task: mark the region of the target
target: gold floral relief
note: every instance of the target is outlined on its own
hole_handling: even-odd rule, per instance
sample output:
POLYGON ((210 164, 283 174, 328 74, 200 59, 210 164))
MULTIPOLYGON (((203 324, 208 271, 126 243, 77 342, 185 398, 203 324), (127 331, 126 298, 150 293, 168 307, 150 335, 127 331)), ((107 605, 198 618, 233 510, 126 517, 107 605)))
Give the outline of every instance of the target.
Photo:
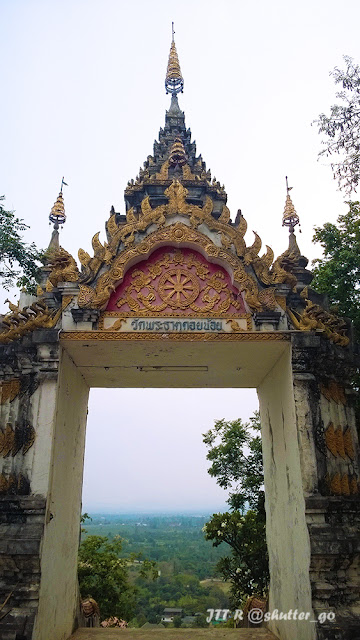
POLYGON ((326 385, 322 384, 320 386, 320 390, 322 394, 329 401, 333 400, 338 404, 346 405, 347 401, 344 387, 340 384, 333 380, 326 385))
POLYGON ((8 457, 12 451, 14 446, 15 440, 15 433, 10 423, 8 423, 5 428, 5 430, 1 432, 0 443, 0 455, 4 458, 8 457))
POLYGON ((330 484, 330 489, 332 494, 337 495, 341 495, 342 493, 342 489, 341 478, 340 473, 336 473, 332 478, 330 484))
MULTIPOLYGON (((79 304, 83 307, 101 308, 105 305, 113 286, 119 282, 114 276, 114 269, 121 255, 126 254, 128 249, 134 249, 137 253, 142 242, 135 243, 139 233, 144 233, 151 225, 156 225, 158 230, 162 230, 168 218, 176 214, 188 217, 191 230, 196 231, 201 224, 205 224, 210 231, 218 234, 222 248, 235 257, 243 259, 237 263, 243 271, 245 265, 252 266, 256 275, 254 282, 257 288, 256 279, 266 286, 284 282, 294 286, 296 279, 284 266, 284 259, 282 255, 273 264, 274 254, 269 246, 264 256, 259 256, 262 242, 256 232, 253 246, 247 247, 243 238, 247 228, 246 222, 242 216, 238 225, 231 224, 229 209, 224 204, 219 218, 213 217, 213 201, 206 195, 203 206, 194 205, 187 202, 188 191, 180 181, 174 179, 164 192, 168 200, 166 204, 152 208, 148 195, 141 201, 140 212, 135 214, 132 208, 127 213, 126 224, 116 223, 116 213, 113 213, 107 223, 109 242, 102 245, 99 241, 93 242, 94 254, 93 259, 83 250, 79 250, 79 258, 83 268, 79 281, 81 285, 79 304), (106 285, 101 274, 95 286, 89 286, 95 279, 104 263, 108 266, 110 277, 106 285)), ((166 239, 180 242, 188 236, 186 229, 171 225, 164 228, 166 239)), ((205 243, 213 256, 220 249, 204 235, 201 242, 201 234, 194 237, 195 242, 205 243)), ((167 166, 165 162, 157 179, 167 177, 167 166)), ((252 294, 249 299, 254 305, 255 299, 252 294)), ((260 309, 261 305, 257 302, 256 308, 260 309)), ((153 236, 154 232, 147 237, 153 236)))
POLYGON ((277 301, 275 297, 275 288, 266 288, 268 289, 263 289, 259 294, 259 300, 264 310, 275 310, 277 307, 277 301))
POLYGON ((12 379, 7 381, 2 381, 0 384, 0 403, 1 405, 5 404, 8 400, 11 402, 16 398, 20 391, 20 379, 12 379))
POLYGON ((130 309, 134 314, 139 315, 151 313, 169 313, 189 310, 195 313, 220 316, 230 310, 233 313, 245 311, 244 306, 236 298, 225 279, 224 273, 220 270, 214 273, 210 272, 209 266, 197 259, 194 254, 184 254, 180 249, 172 253, 166 253, 153 263, 147 263, 143 266, 144 270, 135 269, 132 274, 132 281, 122 292, 116 303, 117 308, 122 312, 130 309))
MULTIPOLYGON (((240 292, 244 292, 245 300, 251 310, 258 311, 263 308, 259 296, 259 289, 255 278, 246 272, 243 261, 229 251, 216 247, 208 237, 182 223, 178 222, 163 229, 159 229, 151 234, 139 244, 124 251, 115 258, 109 271, 101 275, 97 280, 95 288, 81 284, 78 299, 79 308, 104 308, 108 301, 111 294, 123 279, 127 263, 137 258, 141 260, 142 256, 148 255, 158 246, 162 246, 165 242, 176 245, 184 243, 196 246, 203 250, 206 257, 210 259, 215 258, 227 263, 234 271, 234 285, 239 288, 240 292)), ((139 308, 135 304, 134 313, 139 308)))
POLYGON ((341 479, 341 491, 342 495, 349 496, 350 494, 349 478, 348 474, 344 474, 341 479))
POLYGON ((338 454, 341 458, 345 459, 346 457, 344 445, 344 436, 342 428, 339 426, 336 430, 335 432, 336 446, 338 454))
POLYGON ((20 472, 19 474, 12 473, 9 475, 2 473, 0 475, 0 494, 7 494, 11 493, 14 494, 25 495, 29 493, 29 483, 26 477, 20 472))
POLYGON ((13 458, 21 449, 24 456, 34 443, 35 442, 35 430, 30 424, 22 428, 18 426, 14 427, 8 422, 4 430, 0 430, 0 456, 5 458, 11 455, 13 458))
POLYGON ((350 484, 349 482, 350 490, 350 494, 353 495, 357 495, 359 492, 359 488, 358 479, 356 474, 352 474, 350 477, 350 484))
POLYGON ((344 447, 346 455, 352 460, 356 459, 355 458, 355 451, 352 437, 351 430, 348 426, 344 433, 343 442, 344 440, 344 447))
POLYGON ((336 458, 338 454, 337 447, 337 441, 335 433, 335 429, 333 423, 330 423, 325 431, 325 439, 326 445, 330 452, 331 452, 336 458))

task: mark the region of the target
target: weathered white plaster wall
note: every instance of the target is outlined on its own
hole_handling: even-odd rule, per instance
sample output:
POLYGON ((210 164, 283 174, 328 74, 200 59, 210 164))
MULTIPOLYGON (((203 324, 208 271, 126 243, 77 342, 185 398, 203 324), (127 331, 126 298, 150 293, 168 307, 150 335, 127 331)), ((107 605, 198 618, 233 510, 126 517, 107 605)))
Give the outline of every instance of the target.
MULTIPOLYGON (((298 435, 296 425, 295 407, 291 363, 291 345, 267 375, 258 389, 262 428, 267 522, 267 534, 271 579, 269 608, 270 612, 276 609, 285 613, 295 610, 312 613, 310 580, 309 576, 310 554, 310 545, 308 531, 305 519, 305 504, 303 492, 298 435)), ((315 623, 298 620, 274 620, 269 623, 270 629, 282 640, 315 640, 315 623)))
MULTIPOLYGON (((315 430, 315 426, 311 409, 311 390, 309 386, 309 380, 314 379, 310 374, 298 374, 294 383, 294 393, 296 416, 297 435, 298 439, 303 489, 305 496, 310 495, 317 491, 318 483, 318 476, 314 436, 315 430)), ((319 412, 319 406, 316 411, 319 412)))
POLYGON ((50 478, 45 529, 41 552, 41 582, 38 612, 32 640, 66 640, 72 632, 77 602, 77 557, 79 537, 83 464, 88 396, 89 389, 78 370, 63 350, 61 354, 54 423, 54 435, 51 456, 50 478))
POLYGON ((31 460, 31 468, 28 473, 31 478, 31 490, 32 494, 40 495, 46 497, 48 492, 51 463, 51 456, 54 431, 54 423, 56 408, 57 386, 57 379, 47 379, 42 382, 31 398, 32 406, 33 421, 36 426, 36 434, 35 441, 33 446, 25 456, 31 460))
POLYGON ((20 450, 15 456, 11 455, 5 458, 0 455, 0 471, 7 475, 13 473, 17 476, 22 472, 31 482, 31 494, 36 495, 47 496, 49 481, 50 462, 53 434, 57 386, 57 378, 56 373, 53 378, 49 377, 41 381, 35 391, 30 395, 21 396, 20 394, 12 401, 8 401, 0 406, 0 422, 3 430, 8 423, 14 428, 20 422, 19 418, 22 414, 23 404, 29 404, 26 413, 28 423, 35 428, 35 442, 24 455, 20 450))

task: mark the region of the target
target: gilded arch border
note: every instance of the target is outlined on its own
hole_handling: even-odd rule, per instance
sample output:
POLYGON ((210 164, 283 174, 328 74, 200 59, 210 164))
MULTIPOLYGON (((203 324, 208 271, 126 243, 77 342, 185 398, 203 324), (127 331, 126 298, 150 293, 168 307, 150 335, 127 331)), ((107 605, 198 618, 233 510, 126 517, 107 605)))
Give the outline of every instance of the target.
MULTIPOLYGON (((246 302, 252 311, 258 311, 262 309, 263 305, 256 278, 246 271, 243 261, 227 249, 216 246, 214 242, 204 234, 192 228, 181 222, 177 222, 171 225, 157 230, 150 234, 136 246, 126 249, 114 259, 109 269, 98 278, 94 288, 83 284, 79 285, 78 305, 82 308, 103 309, 117 285, 121 283, 128 268, 142 259, 146 259, 155 249, 164 246, 168 243, 174 246, 184 246, 193 245, 194 249, 202 250, 205 257, 211 262, 217 260, 232 274, 234 284, 240 292, 244 292, 246 302)), ((269 293, 269 288, 265 291, 269 293)))

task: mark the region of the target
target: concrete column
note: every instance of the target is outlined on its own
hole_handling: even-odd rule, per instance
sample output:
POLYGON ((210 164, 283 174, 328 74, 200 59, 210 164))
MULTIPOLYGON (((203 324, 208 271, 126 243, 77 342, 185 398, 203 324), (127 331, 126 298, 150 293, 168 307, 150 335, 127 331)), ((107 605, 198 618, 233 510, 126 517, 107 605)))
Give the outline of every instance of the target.
POLYGON ((305 502, 302 483, 301 462, 301 455, 297 430, 291 360, 291 349, 290 345, 258 388, 262 429, 265 484, 265 500, 267 523, 267 541, 269 554, 270 576, 270 593, 269 610, 273 611, 277 609, 285 613, 296 610, 308 614, 308 620, 270 620, 269 628, 282 640, 315 640, 316 634, 313 620, 311 589, 309 572, 310 564, 310 541, 305 516, 305 502))
POLYGON ((85 434, 89 388, 69 356, 63 350, 60 355, 59 373, 55 409, 45 526, 41 549, 41 580, 38 611, 32 640, 66 640, 73 630, 77 604, 77 556, 79 539, 85 434))

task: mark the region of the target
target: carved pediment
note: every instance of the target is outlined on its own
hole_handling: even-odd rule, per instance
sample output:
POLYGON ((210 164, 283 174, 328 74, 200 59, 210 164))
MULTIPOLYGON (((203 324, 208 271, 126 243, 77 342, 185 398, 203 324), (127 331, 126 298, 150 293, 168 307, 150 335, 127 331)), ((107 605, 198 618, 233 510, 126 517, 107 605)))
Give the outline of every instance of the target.
POLYGON ((129 269, 123 281, 111 295, 106 310, 112 312, 117 311, 124 315, 148 316, 152 314, 166 316, 186 316, 194 314, 198 316, 205 315, 236 317, 246 315, 246 310, 243 298, 240 292, 231 282, 230 276, 222 266, 208 262, 200 253, 184 248, 166 247, 155 251, 148 260, 142 262, 129 269))

